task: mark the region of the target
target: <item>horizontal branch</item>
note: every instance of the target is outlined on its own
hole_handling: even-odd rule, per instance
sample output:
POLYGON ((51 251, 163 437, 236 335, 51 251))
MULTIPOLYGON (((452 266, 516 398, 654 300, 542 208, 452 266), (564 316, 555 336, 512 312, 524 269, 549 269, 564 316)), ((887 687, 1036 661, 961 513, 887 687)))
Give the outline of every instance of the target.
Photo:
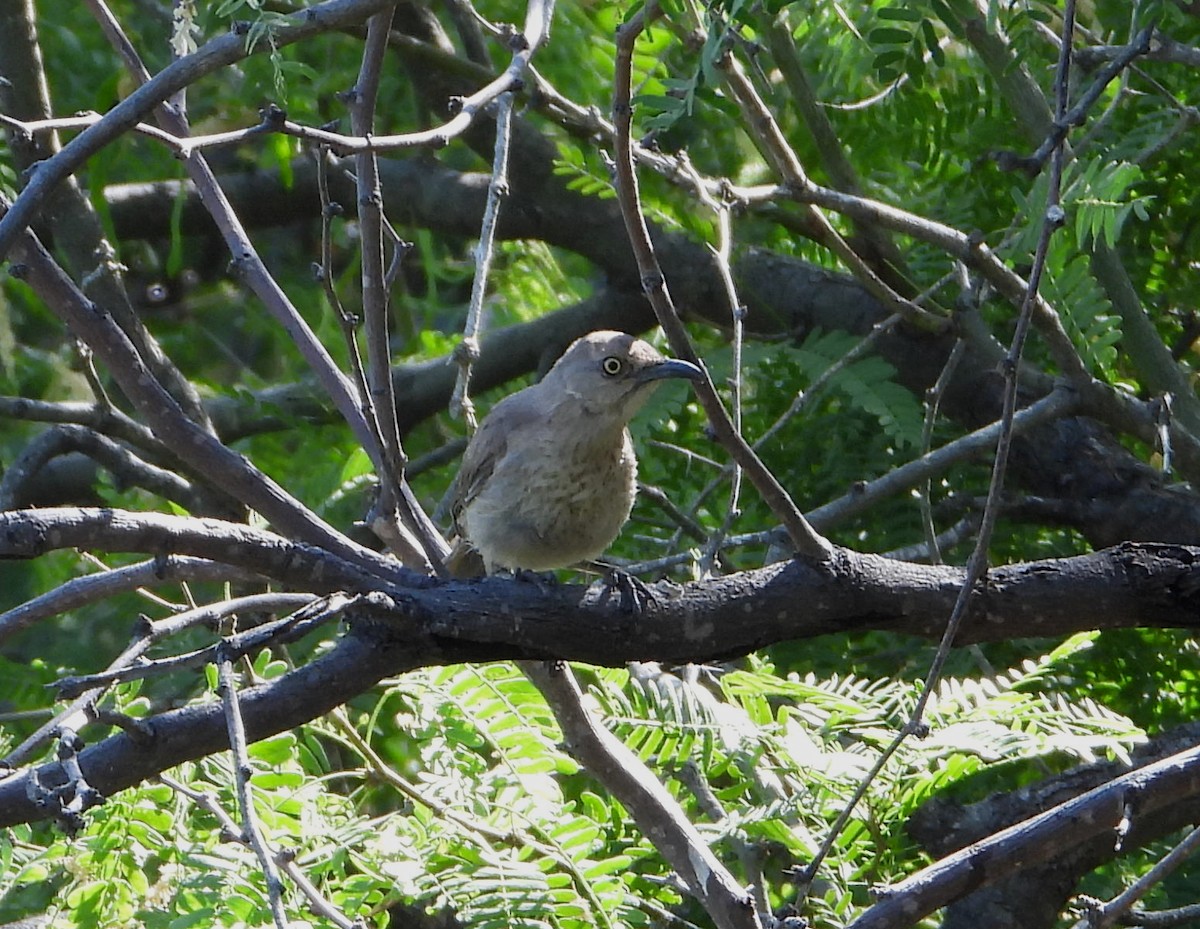
MULTIPOLYGON (((613 666, 644 657, 669 662, 704 662, 744 654, 772 643, 843 631, 878 629, 936 639, 963 579, 960 568, 915 565, 836 548, 829 561, 816 566, 795 561, 682 587, 659 583, 641 615, 630 615, 604 585, 551 587, 498 577, 471 582, 434 582, 362 601, 362 612, 348 617, 352 628, 332 649, 310 663, 241 695, 249 739, 256 740, 305 723, 373 686, 381 678, 425 666, 509 658, 566 658, 613 666)), ((1141 625, 1192 627, 1200 625, 1200 547, 1130 543, 1084 556, 997 567, 974 598, 959 644, 1031 636, 1055 636, 1083 629, 1141 625)), ((30 557, 51 548, 87 547, 162 552, 172 547, 255 566, 270 560, 275 574, 328 586, 335 582, 380 581, 311 549, 266 533, 221 522, 101 510, 45 510, 0 515, 0 557, 30 557)), ((119 732, 83 750, 78 760, 87 782, 105 795, 130 787, 168 768, 228 748, 225 720, 218 702, 167 711, 146 720, 150 739, 119 732)), ((0 779, 0 826, 54 817, 56 810, 37 799, 67 776, 59 763, 53 762, 0 779)), ((1200 792, 1200 778, 1193 777, 1191 789, 1200 792)))
MULTIPOLYGON (((302 724, 342 704, 400 667, 410 667, 420 662, 419 654, 393 642, 380 642, 370 635, 352 634, 343 638, 333 649, 308 664, 266 684, 239 693, 248 740, 255 741, 302 724)), ((133 786, 183 762, 229 749, 224 710, 218 701, 171 710, 146 720, 146 735, 137 736, 122 732, 83 750, 77 760, 88 782, 105 797, 133 786)), ((0 776, 0 827, 52 818, 58 812, 42 800, 47 791, 68 782, 62 765, 55 762, 32 769, 23 769, 6 778, 0 776)))
MULTIPOLYGON (((634 659, 694 664, 746 654, 769 644, 837 632, 879 630, 937 639, 964 579, 963 568, 915 564, 836 547, 827 562, 789 561, 680 587, 664 581, 650 587, 654 597, 637 616, 621 609, 618 598, 604 584, 549 586, 496 577, 473 581, 438 581, 411 573, 408 586, 388 582, 315 547, 288 541, 274 534, 223 521, 89 508, 59 508, 0 513, 0 557, 29 558, 62 548, 189 555, 240 566, 309 592, 388 593, 387 606, 372 608, 372 620, 394 625, 404 637, 421 636, 439 643, 438 663, 511 658, 552 658, 618 667, 634 659)), ((976 594, 958 644, 1071 634, 1084 629, 1200 626, 1200 547, 1130 542, 1086 555, 996 567, 976 594)))
POLYGON ((390 589, 387 582, 329 552, 315 546, 290 541, 274 533, 216 519, 182 517, 105 508, 64 507, 0 512, 0 558, 30 559, 54 550, 77 549, 105 552, 142 553, 164 558, 176 555, 193 556, 273 578, 300 590, 319 592, 347 589, 359 592, 390 589))
POLYGON ((221 582, 247 582, 263 580, 258 574, 237 566, 196 558, 169 555, 103 572, 74 578, 46 593, 0 614, 0 642, 47 618, 132 590, 176 583, 221 582))

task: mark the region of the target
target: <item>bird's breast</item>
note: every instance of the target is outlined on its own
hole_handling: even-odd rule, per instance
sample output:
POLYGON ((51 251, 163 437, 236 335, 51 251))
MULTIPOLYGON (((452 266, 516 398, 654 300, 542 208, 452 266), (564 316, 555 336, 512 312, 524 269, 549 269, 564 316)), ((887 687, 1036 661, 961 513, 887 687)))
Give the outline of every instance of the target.
POLYGON ((581 434, 575 443, 509 443, 510 452, 501 458, 482 492, 465 509, 464 530, 490 567, 521 568, 538 571, 549 570, 596 558, 612 543, 630 514, 636 490, 636 460, 628 433, 623 429, 618 435, 607 437, 581 434))

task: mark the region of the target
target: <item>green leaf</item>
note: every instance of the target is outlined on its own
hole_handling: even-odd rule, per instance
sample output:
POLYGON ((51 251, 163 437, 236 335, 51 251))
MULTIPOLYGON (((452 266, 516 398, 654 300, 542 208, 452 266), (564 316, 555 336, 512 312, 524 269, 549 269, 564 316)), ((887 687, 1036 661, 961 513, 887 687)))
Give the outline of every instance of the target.
POLYGON ((868 36, 872 43, 882 45, 909 45, 913 38, 912 34, 904 30, 891 27, 878 27, 871 30, 868 36))
POLYGON ((922 20, 923 15, 921 11, 915 7, 905 6, 893 6, 880 8, 876 13, 881 19, 913 22, 918 22, 922 20))

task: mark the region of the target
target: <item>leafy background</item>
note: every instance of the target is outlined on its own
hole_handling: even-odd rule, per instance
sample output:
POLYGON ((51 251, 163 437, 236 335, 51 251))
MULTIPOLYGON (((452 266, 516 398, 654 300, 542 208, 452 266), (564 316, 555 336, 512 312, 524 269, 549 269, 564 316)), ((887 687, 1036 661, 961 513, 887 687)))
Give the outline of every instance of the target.
MULTIPOLYGON (((386 683, 331 716, 252 746, 255 803, 272 842, 294 848, 301 868, 345 914, 380 927, 407 911, 448 909, 465 926, 641 926, 707 924, 625 812, 565 754, 550 711, 515 667, 498 664, 426 669, 386 683)), ((1045 182, 1000 170, 991 154, 1014 148, 1013 119, 961 36, 965 0, 919 0, 901 5, 674 3, 638 48, 638 126, 666 150, 685 149, 698 170, 752 184, 771 179, 714 74, 714 58, 731 42, 755 63, 785 133, 806 166, 821 160, 763 46, 773 22, 791 35, 814 89, 868 195, 986 237, 1015 267, 1027 264, 1045 196, 1045 182)), ((931 657, 929 645, 875 633, 782 645, 724 667, 681 673, 585 669, 592 706, 664 780, 726 861, 755 861, 774 907, 793 899, 792 868, 809 859, 875 755, 904 722, 931 657)), ((985 646, 957 652, 932 707, 933 736, 909 743, 874 785, 836 845, 804 912, 815 926, 843 925, 870 900, 869 887, 899 879, 922 862, 903 824, 933 794, 976 799, 1098 757, 1123 757, 1143 736, 1196 717, 1200 655, 1190 634, 1133 630, 985 646)), ((17 827, 0 841, 0 922, 49 909, 57 926, 243 926, 269 922, 261 877, 250 851, 222 840, 218 818, 181 787, 234 809, 229 759, 217 756, 170 772, 180 789, 156 782, 109 799, 74 837, 45 824, 17 827)), ((1194 128, 1176 137, 1177 102, 1195 98, 1195 71, 1159 70, 1160 93, 1106 94, 1063 180, 1069 220, 1050 252, 1043 289, 1095 377, 1140 391, 1139 373, 1123 350, 1121 321, 1091 274, 1086 252, 1095 241, 1118 249, 1166 344, 1179 338, 1195 300, 1194 128)), ((121 257, 149 296, 193 273, 186 299, 146 307, 153 333, 207 396, 237 399, 305 375, 297 354, 223 273, 223 257, 179 235, 165 243, 121 242, 121 257)), ((815 507, 923 452, 924 401, 901 386, 888 362, 869 353, 821 383, 760 451, 803 508, 815 507)), ((343 114, 338 94, 353 83, 360 45, 330 37, 248 61, 194 89, 189 100, 197 132, 249 124, 259 103, 276 102, 295 120, 315 125, 343 114)), ((45 716, 45 685, 123 647, 132 618, 221 595, 200 587, 164 603, 129 596, 59 618, 53 629, 26 635, 0 657, 4 717, 0 751, 10 750, 45 716)), ((349 526, 368 506, 367 463, 344 429, 299 425, 241 440, 237 447, 336 525, 349 526)), ((415 244, 394 329, 397 361, 436 358, 454 348, 471 282, 471 241, 401 227, 415 244)), ((0 290, 0 393, 54 400, 88 397, 74 346, 23 284, 8 276, 0 290)), ((702 414, 683 390, 663 390, 634 428, 645 482, 689 502, 717 476, 722 458, 704 434, 702 414)), ((69 4, 40 4, 41 34, 57 113, 109 109, 129 87, 97 31, 69 4)), ((744 432, 759 437, 859 341, 845 333, 814 331, 802 340, 746 346, 744 432)), ((591 293, 595 271, 582 259, 535 241, 502 246, 491 279, 490 326, 520 322, 591 293)), ((613 32, 626 6, 562 3, 538 69, 568 98, 605 109, 613 77, 613 32)), ((337 320, 308 269, 316 247, 312 229, 286 228, 261 235, 271 268, 329 347, 338 352, 337 320)), ((183 176, 176 162, 154 143, 130 137, 89 160, 85 181, 103 218, 105 184, 183 176)), ((917 496, 893 499, 829 531, 834 542, 881 553, 922 539, 917 496)), ((1041 27, 1058 23, 1053 3, 984 3, 986 16, 1009 34, 1015 54, 1046 89, 1054 60, 1041 27)), ((1176 3, 1088 3, 1086 26, 1117 41, 1156 16, 1183 43, 1196 39, 1197 20, 1176 3)), ((749 209, 736 220, 737 249, 767 248, 830 265, 826 251, 789 230, 787 206, 749 209)), ((81 555, 63 553, 34 562, 0 564, 4 607, 95 568, 81 555)), ((667 181, 644 171, 643 192, 651 219, 715 242, 714 217, 667 181)), ((639 562, 692 545, 644 498, 612 555, 639 562)), ((540 120, 560 151, 556 170, 588 195, 609 196, 608 172, 595 144, 540 120)), ((1022 561, 1083 550, 1078 534, 1057 526, 1003 523, 995 557, 1022 561)), ((112 706, 132 715, 203 697, 214 685, 198 675, 118 688, 112 706)), ((952 259, 918 242, 900 242, 914 286, 953 306, 952 259)), ((930 506, 947 525, 957 502, 985 491, 987 462, 962 464, 933 485, 930 506)), ((404 132, 426 117, 398 66, 385 74, 379 130, 404 132)), ((217 155, 221 170, 279 170, 303 152, 282 136, 217 155)), ((139 2, 112 3, 154 66, 168 62, 165 24, 139 2)), ((246 682, 274 677, 329 645, 318 637, 260 654, 244 672, 246 682)), ((203 36, 281 8, 248 2, 199 3, 203 36)), ((441 414, 404 436, 414 461, 463 434, 462 423, 441 414)), ((1154 847, 1093 874, 1087 890, 1109 896, 1159 852, 1154 847)), ((338 225, 339 291, 352 300, 357 264, 353 223, 338 225)), ((435 512, 454 470, 453 462, 413 474, 417 495, 435 512)), ((722 334, 694 329, 716 379, 731 372, 730 349, 722 334)), ((1150 903, 1188 902, 1200 895, 1198 874, 1164 883, 1150 903)), ((97 502, 138 509, 158 502, 108 482, 97 486, 97 502)), ((721 483, 692 514, 709 530, 724 518, 729 486, 721 483)), ((10 462, 37 430, 10 422, 0 432, 0 458, 10 462)), ((734 532, 769 527, 769 512, 748 492, 734 532)), ((1012 328, 1011 308, 990 300, 981 314, 1001 342, 1012 328)), ((725 557, 728 571, 760 565, 765 553, 749 546, 725 557)), ((519 3, 478 3, 492 21, 521 21, 519 3)), ((438 155, 453 167, 488 170, 461 145, 438 155)), ((12 192, 19 180, 0 150, 0 182, 12 192)), ((964 559, 971 539, 942 553, 952 563, 964 559)), ((1051 365, 1035 343, 1031 363, 1051 365)))

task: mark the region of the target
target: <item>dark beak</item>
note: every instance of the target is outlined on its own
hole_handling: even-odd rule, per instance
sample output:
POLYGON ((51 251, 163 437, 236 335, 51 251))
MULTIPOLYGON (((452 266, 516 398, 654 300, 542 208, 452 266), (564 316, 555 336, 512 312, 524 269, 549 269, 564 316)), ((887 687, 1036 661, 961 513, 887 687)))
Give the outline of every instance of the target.
POLYGON ((701 369, 689 362, 677 359, 668 359, 659 363, 641 370, 636 374, 636 379, 640 384, 665 379, 683 378, 694 382, 703 380, 705 376, 701 369))

